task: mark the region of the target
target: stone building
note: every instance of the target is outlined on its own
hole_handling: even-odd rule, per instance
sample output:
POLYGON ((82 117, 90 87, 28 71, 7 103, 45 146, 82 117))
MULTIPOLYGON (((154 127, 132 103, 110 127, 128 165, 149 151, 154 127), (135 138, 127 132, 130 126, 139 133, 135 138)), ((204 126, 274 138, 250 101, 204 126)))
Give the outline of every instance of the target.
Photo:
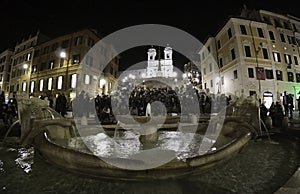
POLYGON ((12 92, 20 90, 28 92, 36 96, 47 95, 54 97, 59 93, 64 93, 69 100, 73 99, 77 93, 83 90, 88 93, 92 97, 98 94, 105 93, 110 93, 113 88, 116 81, 116 76, 118 72, 118 55, 114 53, 116 57, 107 64, 102 64, 101 61, 105 61, 104 58, 112 57, 113 47, 105 44, 105 48, 93 48, 96 43, 101 39, 99 35, 94 29, 83 29, 78 31, 62 35, 55 38, 48 39, 43 41, 39 41, 39 34, 17 45, 15 51, 12 73, 12 78, 10 84, 12 92))
POLYGON ((300 89, 300 66, 299 62, 300 30, 300 19, 289 15, 283 15, 263 10, 253 11, 244 9, 239 17, 230 17, 223 27, 221 27, 214 37, 209 37, 200 51, 200 61, 202 80, 202 86, 205 90, 207 88, 213 93, 222 93, 227 95, 246 96, 256 94, 269 106, 271 102, 280 101, 285 90, 290 94, 294 95, 295 106, 296 104, 295 98, 298 98, 300 89))
POLYGON ((10 73, 12 61, 13 51, 12 49, 8 49, 0 53, 0 91, 4 91, 7 94, 9 91, 9 87, 10 73))

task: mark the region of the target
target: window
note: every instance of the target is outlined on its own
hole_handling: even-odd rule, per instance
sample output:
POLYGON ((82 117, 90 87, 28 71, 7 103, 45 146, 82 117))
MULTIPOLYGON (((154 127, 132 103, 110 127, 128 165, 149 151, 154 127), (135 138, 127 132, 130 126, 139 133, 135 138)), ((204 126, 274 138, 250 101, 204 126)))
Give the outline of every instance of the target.
POLYGON ((50 60, 49 62, 48 69, 53 69, 55 64, 55 60, 50 60))
POLYGON ((297 56, 294 56, 294 59, 295 65, 299 65, 298 58, 297 56))
POLYGON ((291 37, 291 44, 296 45, 297 45, 296 42, 296 41, 295 37, 291 37))
POLYGON ((30 53, 28 53, 26 57, 27 62, 28 61, 32 59, 31 58, 32 54, 30 53))
POLYGON ((72 74, 71 77, 71 88, 76 88, 77 80, 77 74, 72 74))
POLYGON ((90 84, 90 76, 86 74, 84 76, 84 82, 86 85, 90 84))
POLYGON ((44 80, 42 78, 39 82, 39 87, 40 85, 39 90, 39 91, 43 91, 44 84, 44 80))
POLYGON ((76 54, 78 55, 73 55, 72 65, 73 64, 79 64, 80 62, 80 54, 76 54))
POLYGON ((235 51, 233 47, 231 50, 231 55, 233 61, 236 57, 235 54, 235 51))
POLYGON ((231 28, 229 28, 227 32, 229 40, 232 36, 231 28))
POLYGON ((253 68, 248 68, 248 77, 250 78, 254 78, 254 72, 253 68))
POLYGON ((262 48, 263 58, 265 59, 269 59, 268 51, 267 48, 262 48))
POLYGON ((48 90, 52 90, 52 84, 53 78, 48 78, 48 90))
POLYGON ((82 43, 83 37, 81 36, 77 36, 79 37, 75 37, 74 44, 75 46, 83 44, 82 43))
POLYGON ((244 46, 245 54, 246 57, 251 57, 251 53, 250 46, 249 45, 246 45, 244 46))
POLYGON ((36 73, 37 71, 37 67, 38 66, 34 65, 32 67, 32 73, 36 73))
POLYGON ((288 77, 288 81, 291 82, 295 81, 294 80, 294 76, 292 72, 287 72, 288 77))
POLYGON ((245 25, 240 25, 241 34, 246 35, 247 35, 247 33, 245 25))
POLYGON ((62 89, 63 83, 63 76, 59 76, 58 78, 57 76, 57 89, 62 89))
POLYGON ((276 70, 276 78, 277 80, 282 81, 283 80, 282 71, 278 70, 276 70))
POLYGON ((212 64, 210 62, 209 66, 209 70, 211 73, 212 69, 212 64))
POLYGON ((223 61, 221 57, 219 60, 220 69, 221 68, 223 67, 223 61))
MULTIPOLYGON (((208 51, 209 53, 210 51, 210 46, 207 47, 208 51)), ((167 59, 169 59, 171 57, 168 55, 167 59)))
POLYGON ((281 32, 280 34, 281 42, 284 42, 285 44, 286 41, 284 36, 281 32))
POLYGON ((220 49, 221 48, 221 44, 219 39, 217 42, 217 48, 220 49))
POLYGON ((264 38, 264 34, 262 28, 257 28, 258 33, 259 37, 260 37, 264 38))
POLYGON ((203 68, 203 74, 206 75, 206 68, 203 68))
POLYGON ((238 78, 238 74, 237 70, 234 70, 233 73, 234 75, 234 79, 237 79, 238 78))
MULTIPOLYGON (((296 82, 300 82, 300 73, 296 73, 296 82)), ((299 103, 300 103, 300 102, 299 101, 299 103)))
POLYGON ((292 37, 287 35, 288 43, 291 44, 292 44, 291 38, 292 37))
POLYGON ((35 88, 35 81, 31 81, 30 92, 31 93, 33 93, 35 88))
POLYGON ((271 40, 275 41, 275 37, 273 32, 271 31, 269 31, 269 35, 271 40))
POLYGON ((204 83, 204 87, 206 90, 207 86, 207 83, 204 83))
POLYGON ((275 62, 281 62, 280 53, 276 52, 273 52, 273 57, 275 62))
POLYGON ((213 87, 213 80, 210 80, 210 87, 213 87))
POLYGON ((27 85, 26 81, 23 81, 22 86, 22 91, 26 92, 24 91, 26 91, 27 85))
POLYGON ((273 72, 274 71, 266 69, 265 71, 266 75, 266 79, 274 79, 273 72))
POLYGON ((224 76, 222 76, 221 79, 221 84, 224 85, 224 76))
POLYGON ((288 54, 284 54, 284 58, 286 63, 289 64, 293 63, 292 62, 291 57, 292 56, 288 54))

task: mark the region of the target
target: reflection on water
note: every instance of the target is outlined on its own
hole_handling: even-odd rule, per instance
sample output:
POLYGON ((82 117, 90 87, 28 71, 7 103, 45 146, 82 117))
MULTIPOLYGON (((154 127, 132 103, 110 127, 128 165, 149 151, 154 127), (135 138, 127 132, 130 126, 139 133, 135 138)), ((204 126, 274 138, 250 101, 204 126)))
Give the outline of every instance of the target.
POLYGON ((32 147, 27 149, 25 148, 19 148, 18 151, 18 157, 15 161, 18 166, 24 170, 24 172, 28 173, 32 170, 32 166, 34 162, 34 148, 32 147))
POLYGON ((214 193, 274 193, 279 187, 285 183, 298 167, 299 155, 300 152, 294 140, 281 138, 276 139, 272 139, 280 144, 273 144, 268 141, 250 141, 249 145, 240 153, 234 158, 230 160, 226 163, 200 175, 196 175, 181 179, 174 179, 163 181, 130 181, 108 180, 98 178, 88 177, 66 171, 66 169, 62 169, 48 163, 41 157, 37 151, 30 148, 26 151, 24 148, 12 149, 0 146, 0 193, 14 194, 19 193, 25 194, 46 193, 77 193, 98 193, 121 194, 119 193, 131 194, 150 193, 148 194, 165 193, 176 194, 205 193, 209 194, 214 193), (30 169, 27 173, 25 169, 30 169))
MULTIPOLYGON (((130 158, 131 155, 137 154, 144 150, 142 145, 139 141, 139 133, 132 131, 127 131, 123 132, 119 132, 118 138, 112 138, 108 136, 104 133, 98 133, 97 135, 93 135, 84 137, 79 137, 70 139, 68 146, 73 149, 75 149, 84 152, 90 152, 97 156, 104 157, 109 157, 111 156, 123 158, 130 158)), ((160 131, 158 141, 154 145, 156 149, 163 150, 168 150, 175 151, 177 159, 182 160, 200 155, 199 151, 200 145, 205 143, 213 146, 216 141, 208 138, 203 138, 203 135, 191 133, 172 132, 166 131, 160 131)), ((229 143, 229 138, 223 138, 223 143, 229 143)), ((215 151, 216 147, 213 147, 211 151, 215 151)))

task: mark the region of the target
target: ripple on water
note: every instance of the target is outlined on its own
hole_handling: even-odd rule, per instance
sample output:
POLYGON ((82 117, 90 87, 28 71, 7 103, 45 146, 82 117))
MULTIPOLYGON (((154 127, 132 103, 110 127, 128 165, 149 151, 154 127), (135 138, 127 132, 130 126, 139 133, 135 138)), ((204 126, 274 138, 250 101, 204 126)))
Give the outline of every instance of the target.
POLYGON ((280 186, 284 184, 297 168, 299 159, 299 150, 293 141, 282 138, 278 138, 279 144, 271 144, 268 140, 258 141, 250 141, 248 145, 237 155, 226 163, 202 174, 179 180, 155 181, 139 181, 141 182, 96 179, 70 172, 48 163, 36 152, 32 148, 28 150, 18 149, 14 151, 9 151, 6 149, 0 149, 0 168, 4 169, 5 173, 0 173, 0 193, 104 193, 117 194, 122 193, 205 193, 274 193, 280 186), (31 166, 31 170, 26 173, 22 167, 14 160, 24 157, 23 162, 28 162, 31 166))

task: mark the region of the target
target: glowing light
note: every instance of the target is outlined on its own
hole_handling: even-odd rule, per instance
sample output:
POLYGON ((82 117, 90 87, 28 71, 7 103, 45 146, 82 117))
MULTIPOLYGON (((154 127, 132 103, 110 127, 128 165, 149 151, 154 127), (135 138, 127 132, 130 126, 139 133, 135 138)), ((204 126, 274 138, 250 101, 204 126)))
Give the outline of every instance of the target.
POLYGON ((62 51, 61 53, 60 51, 60 57, 62 58, 66 58, 66 52, 62 51))

